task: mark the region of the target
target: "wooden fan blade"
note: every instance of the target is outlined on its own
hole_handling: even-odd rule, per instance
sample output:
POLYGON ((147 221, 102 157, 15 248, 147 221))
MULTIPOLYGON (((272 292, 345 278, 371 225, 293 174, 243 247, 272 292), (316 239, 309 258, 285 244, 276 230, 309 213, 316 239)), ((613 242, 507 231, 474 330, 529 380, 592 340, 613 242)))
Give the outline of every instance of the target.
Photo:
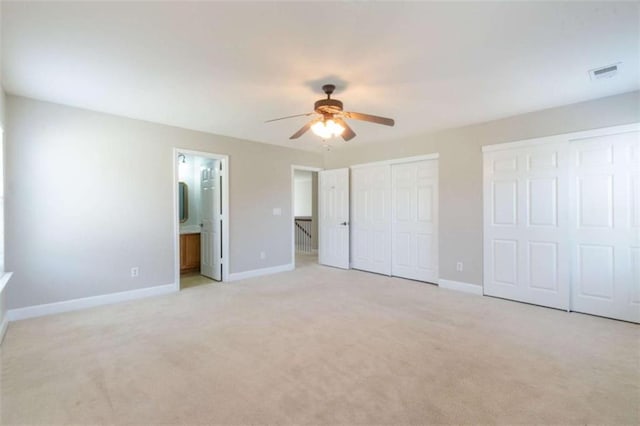
POLYGON ((297 139, 309 130, 313 124, 315 124, 318 120, 316 119, 312 120, 306 124, 290 137, 289 139, 297 139))
POLYGON ((348 141, 352 139, 356 136, 356 134, 352 129, 343 119, 338 117, 334 117, 333 120, 338 124, 344 127, 345 129, 341 136, 344 140, 344 141, 348 141))
POLYGON ((345 117, 353 119, 381 124, 389 126, 394 126, 395 123, 393 119, 389 118, 360 113, 354 112, 345 112, 344 115, 345 117))
POLYGON ((309 113, 307 113, 294 115, 278 118, 265 121, 265 123, 267 123, 281 120, 286 119, 304 116, 309 116, 315 113, 313 112, 309 113))

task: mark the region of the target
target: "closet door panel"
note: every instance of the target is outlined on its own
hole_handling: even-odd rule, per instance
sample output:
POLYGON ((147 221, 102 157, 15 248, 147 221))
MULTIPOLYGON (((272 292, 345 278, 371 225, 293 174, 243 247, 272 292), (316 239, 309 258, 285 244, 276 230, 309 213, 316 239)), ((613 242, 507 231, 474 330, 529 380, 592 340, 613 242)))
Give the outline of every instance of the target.
POLYGON ((426 282, 437 283, 438 279, 438 160, 427 160, 403 164, 396 164, 391 167, 392 208, 391 218, 392 226, 392 275, 426 282))
POLYGON ((563 309, 569 308, 569 263, 567 238, 568 207, 567 153, 566 144, 545 144, 545 145, 484 152, 484 294, 563 309))
POLYGON ((352 169, 352 183, 351 188, 353 196, 351 226, 353 238, 352 243, 352 257, 351 262, 353 268, 387 275, 391 274, 391 174, 389 165, 358 167, 352 169))
POLYGON ((640 323, 640 301, 638 297, 640 285, 638 252, 640 248, 640 231, 638 213, 640 158, 640 133, 636 131, 570 141, 571 209, 570 235, 572 258, 572 310, 640 323))

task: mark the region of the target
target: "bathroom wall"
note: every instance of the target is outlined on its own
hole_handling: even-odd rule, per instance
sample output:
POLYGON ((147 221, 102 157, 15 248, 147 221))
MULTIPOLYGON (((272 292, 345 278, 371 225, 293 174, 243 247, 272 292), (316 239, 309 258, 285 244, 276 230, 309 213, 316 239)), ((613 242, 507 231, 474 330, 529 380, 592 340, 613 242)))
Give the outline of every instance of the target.
POLYGON ((178 173, 179 181, 186 183, 188 190, 188 220, 180 224, 180 229, 181 233, 194 232, 200 232, 200 197, 200 168, 202 161, 201 157, 185 154, 185 162, 178 161, 178 173))

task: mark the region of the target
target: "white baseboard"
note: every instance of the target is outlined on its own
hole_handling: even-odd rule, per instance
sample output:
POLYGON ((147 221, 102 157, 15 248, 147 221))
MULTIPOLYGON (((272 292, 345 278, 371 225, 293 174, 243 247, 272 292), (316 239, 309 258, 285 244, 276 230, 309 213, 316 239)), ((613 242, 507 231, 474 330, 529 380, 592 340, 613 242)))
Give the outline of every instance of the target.
POLYGON ((478 295, 483 295, 483 290, 482 286, 467 283, 456 281, 444 279, 439 279, 438 283, 440 287, 453 290, 466 292, 478 295))
POLYGON ((278 273, 283 272, 295 270, 295 266, 292 262, 288 264, 280 265, 272 267, 265 268, 247 271, 234 273, 229 274, 228 281, 236 281, 256 277, 278 273))
MULTIPOLYGON (((5 335, 8 327, 9 319, 8 312, 3 311, 5 304, 1 299, 0 302, 0 315, 4 315, 0 319, 0 343, 1 345, 5 335)), ((5 298, 2 295, 10 278, 11 278, 12 274, 11 272, 5 272, 0 275, 0 298, 5 298)))
POLYGON ((8 314, 3 317, 2 320, 2 322, 0 324, 0 344, 2 344, 2 342, 6 333, 8 326, 9 321, 8 316, 8 314))
POLYGON ((90 297, 75 299, 47 304, 38 305, 8 310, 7 314, 9 321, 13 321, 42 316, 59 313, 79 310, 104 305, 111 304, 138 299, 176 292, 176 286, 173 282, 172 284, 163 285, 133 290, 90 297))

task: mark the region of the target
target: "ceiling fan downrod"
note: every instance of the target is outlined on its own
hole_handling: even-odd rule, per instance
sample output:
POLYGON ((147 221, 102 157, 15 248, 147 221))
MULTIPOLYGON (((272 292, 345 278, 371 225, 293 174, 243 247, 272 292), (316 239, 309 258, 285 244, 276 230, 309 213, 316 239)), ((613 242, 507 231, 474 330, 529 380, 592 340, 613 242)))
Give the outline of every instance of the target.
POLYGON ((331 84, 326 84, 321 87, 327 96, 327 99, 331 99, 331 95, 335 90, 335 85, 331 84))

